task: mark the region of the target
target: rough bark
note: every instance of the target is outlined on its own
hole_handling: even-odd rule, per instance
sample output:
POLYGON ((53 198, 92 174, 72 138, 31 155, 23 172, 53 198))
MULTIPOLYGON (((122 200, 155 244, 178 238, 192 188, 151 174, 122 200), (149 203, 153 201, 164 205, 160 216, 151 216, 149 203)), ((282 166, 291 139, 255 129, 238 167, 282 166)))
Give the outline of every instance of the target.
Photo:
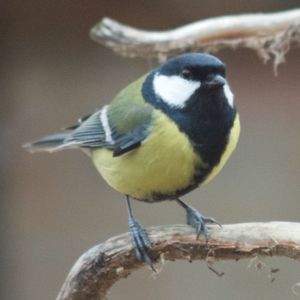
MULTIPOLYGON (((152 227, 147 230, 152 241, 153 249, 150 254, 154 262, 185 260, 191 262, 195 260, 205 260, 210 267, 217 260, 236 260, 261 256, 283 256, 300 261, 300 223, 282 222, 269 222, 267 223, 251 223, 224 225, 222 229, 217 226, 211 226, 210 237, 207 245, 202 237, 196 241, 194 230, 190 226, 184 225, 175 225, 152 227)), ((122 278, 126 277, 135 270, 146 265, 136 260, 136 259, 127 233, 109 239, 103 243, 93 247, 81 256, 72 268, 56 300, 94 300, 105 299, 108 291, 115 282, 122 278)))

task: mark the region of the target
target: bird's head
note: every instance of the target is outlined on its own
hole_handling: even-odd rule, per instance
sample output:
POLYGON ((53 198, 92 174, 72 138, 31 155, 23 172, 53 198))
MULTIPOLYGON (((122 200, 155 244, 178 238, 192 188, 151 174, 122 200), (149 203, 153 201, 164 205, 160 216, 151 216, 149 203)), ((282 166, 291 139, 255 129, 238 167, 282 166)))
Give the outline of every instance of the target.
POLYGON ((178 109, 182 109, 191 104, 191 101, 197 98, 210 98, 208 97, 214 98, 219 96, 227 101, 230 106, 233 106, 233 95, 226 81, 225 66, 222 61, 212 55, 197 53, 187 53, 170 59, 153 71, 149 76, 151 79, 151 86, 149 87, 155 95, 156 101, 161 102, 162 105, 166 105, 170 108, 178 109))

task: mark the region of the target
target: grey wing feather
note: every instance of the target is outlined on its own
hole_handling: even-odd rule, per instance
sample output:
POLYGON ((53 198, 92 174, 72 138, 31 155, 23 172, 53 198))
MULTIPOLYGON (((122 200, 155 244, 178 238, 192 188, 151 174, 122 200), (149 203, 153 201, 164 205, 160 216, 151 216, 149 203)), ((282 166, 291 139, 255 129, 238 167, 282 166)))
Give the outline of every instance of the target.
POLYGON ((67 131, 46 136, 27 144, 22 146, 31 152, 45 151, 50 152, 54 152, 60 150, 72 148, 85 147, 89 148, 94 147, 108 147, 112 146, 105 142, 105 133, 101 123, 100 116, 100 111, 97 112, 80 120, 79 119, 79 123, 66 129, 67 131))
POLYGON ((105 148, 113 150, 113 156, 120 156, 140 146, 143 140, 147 137, 150 124, 150 119, 143 123, 142 124, 138 122, 134 128, 124 133, 121 133, 115 128, 109 124, 111 132, 111 137, 108 141, 106 135, 101 119, 101 110, 100 110, 87 117, 80 121, 81 123, 72 127, 73 131, 70 130, 65 132, 47 136, 23 146, 31 152, 44 151, 52 152, 70 148, 105 148))
POLYGON ((90 116, 77 127, 70 136, 64 143, 74 143, 78 145, 78 146, 91 148, 100 147, 105 147, 109 148, 113 145, 107 142, 106 143, 106 138, 105 133, 100 117, 101 111, 98 111, 90 116))
POLYGON ((77 128, 73 132, 65 142, 66 144, 70 143, 74 145, 74 144, 80 147, 93 148, 105 148, 113 150, 113 156, 119 156, 128 152, 140 146, 141 142, 146 138, 149 126, 149 122, 142 124, 129 131, 125 133, 120 133, 114 128, 110 124, 111 134, 111 141, 107 141, 105 131, 102 124, 101 119, 101 111, 97 111, 99 112, 94 113, 77 128))
POLYGON ((148 129, 150 125, 146 123, 134 129, 123 135, 121 135, 117 138, 116 139, 116 146, 114 150, 113 155, 114 157, 119 156, 128 152, 140 146, 143 140, 146 138, 148 129))

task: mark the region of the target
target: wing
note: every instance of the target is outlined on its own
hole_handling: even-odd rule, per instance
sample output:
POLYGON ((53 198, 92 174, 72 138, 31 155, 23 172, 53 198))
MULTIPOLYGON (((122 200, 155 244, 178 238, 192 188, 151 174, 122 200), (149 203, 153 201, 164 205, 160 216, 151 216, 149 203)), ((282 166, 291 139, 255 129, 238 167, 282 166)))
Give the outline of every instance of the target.
POLYGON ((106 105, 100 110, 91 115, 79 123, 79 126, 75 129, 67 140, 65 140, 65 144, 69 143, 80 147, 91 148, 105 148, 113 150, 113 156, 119 156, 132 150, 138 147, 147 136, 151 123, 153 109, 150 105, 143 101, 140 91, 143 78, 136 82, 132 83, 115 98, 110 105, 106 105))
MULTIPOLYGON (((93 114, 77 128, 73 132, 65 141, 65 144, 72 144, 80 147, 89 148, 105 148, 113 150, 113 156, 119 156, 138 147, 145 138, 146 138, 148 130, 150 126, 150 117, 141 122, 141 118, 134 114, 133 115, 126 113, 126 117, 130 117, 130 121, 133 127, 125 131, 123 130, 118 130, 118 128, 112 125, 112 122, 109 122, 107 110, 107 105, 101 110, 93 114)), ((118 117, 122 118, 123 114, 118 117)))

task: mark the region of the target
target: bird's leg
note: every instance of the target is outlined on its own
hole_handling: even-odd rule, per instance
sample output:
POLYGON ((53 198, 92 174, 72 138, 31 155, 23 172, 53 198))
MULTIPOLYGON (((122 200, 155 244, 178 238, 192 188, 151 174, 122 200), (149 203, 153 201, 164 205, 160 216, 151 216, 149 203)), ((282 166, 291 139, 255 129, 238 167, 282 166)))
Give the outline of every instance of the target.
POLYGON ((133 216, 132 209, 131 210, 130 200, 128 195, 126 195, 124 200, 125 200, 126 205, 128 213, 128 221, 129 229, 132 245, 134 249, 137 259, 144 262, 148 263, 154 271, 155 271, 152 265, 152 263, 151 259, 147 253, 147 250, 151 250, 152 249, 150 241, 148 236, 145 230, 133 216))
POLYGON ((221 228, 221 226, 215 219, 210 217, 206 217, 201 214, 194 208, 188 205, 180 199, 178 197, 176 200, 178 204, 182 206, 186 211, 186 215, 187 223, 195 228, 196 232, 197 239, 198 239, 201 233, 202 232, 203 232, 206 240, 207 243, 208 241, 208 231, 207 224, 216 224, 220 226, 221 228))

